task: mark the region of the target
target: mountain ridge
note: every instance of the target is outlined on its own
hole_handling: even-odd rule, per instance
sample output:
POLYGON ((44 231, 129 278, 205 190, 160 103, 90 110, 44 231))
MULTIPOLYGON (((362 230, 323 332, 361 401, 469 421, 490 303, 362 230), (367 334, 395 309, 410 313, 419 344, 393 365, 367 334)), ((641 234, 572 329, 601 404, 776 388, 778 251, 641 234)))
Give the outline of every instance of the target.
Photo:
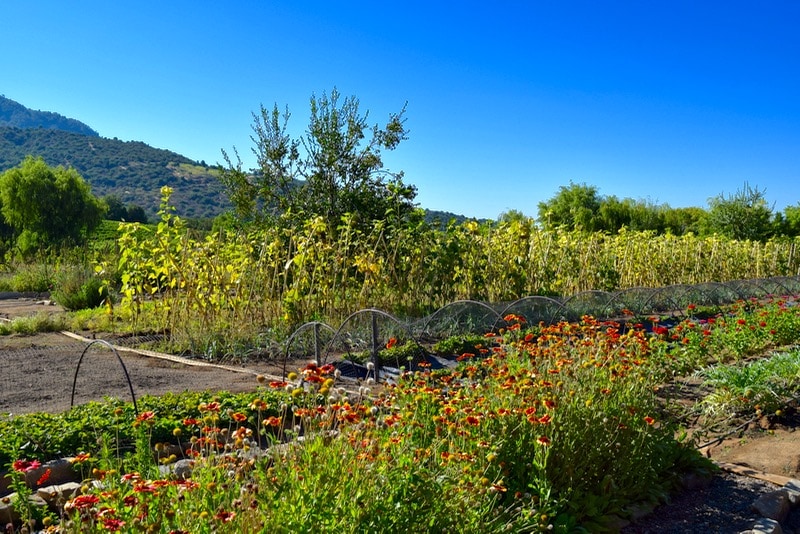
POLYGON ((76 119, 66 117, 58 113, 47 111, 33 110, 0 94, 0 126, 7 126, 23 128, 39 128, 59 130, 95 137, 99 137, 99 133, 84 123, 76 119))

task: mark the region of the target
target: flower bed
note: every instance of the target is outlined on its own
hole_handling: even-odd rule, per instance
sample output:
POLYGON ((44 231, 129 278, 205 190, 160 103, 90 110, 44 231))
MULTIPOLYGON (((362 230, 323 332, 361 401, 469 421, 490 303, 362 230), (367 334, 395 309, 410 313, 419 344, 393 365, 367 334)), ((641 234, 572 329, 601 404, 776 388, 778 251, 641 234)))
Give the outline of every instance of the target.
MULTIPOLYGON (((487 335, 474 353, 463 353, 456 369, 404 372, 395 384, 344 389, 332 366, 307 365, 288 381, 265 384, 249 398, 231 395, 147 405, 136 418, 124 404, 111 410, 111 424, 95 424, 106 438, 84 458, 84 476, 100 483, 84 484, 80 495, 67 501, 62 513, 28 511, 31 517, 65 532, 148 529, 155 532, 450 531, 454 532, 612 530, 636 502, 657 502, 678 483, 683 472, 711 469, 690 444, 676 439, 681 430, 656 395, 658 385, 716 360, 735 361, 800 339, 800 315, 787 299, 767 302, 743 302, 711 318, 689 319, 662 329, 660 318, 634 318, 622 323, 585 318, 580 322, 530 328, 518 317, 507 317, 510 328, 487 335), (164 467, 184 458, 192 460, 190 479, 183 479, 164 467)), ((13 461, 34 460, 18 442, 13 461)), ((33 417, 25 432, 36 433, 33 417)))

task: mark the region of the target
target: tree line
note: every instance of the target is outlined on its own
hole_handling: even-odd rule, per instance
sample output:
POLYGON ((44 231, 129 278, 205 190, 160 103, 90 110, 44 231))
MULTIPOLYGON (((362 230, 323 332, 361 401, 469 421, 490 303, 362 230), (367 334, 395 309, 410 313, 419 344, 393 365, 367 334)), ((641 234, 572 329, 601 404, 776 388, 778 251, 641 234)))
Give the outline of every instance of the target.
MULTIPOLYGON (((624 228, 634 231, 651 231, 657 234, 683 235, 690 233, 697 235, 717 235, 738 240, 764 241, 774 237, 795 237, 800 235, 800 204, 786 207, 782 212, 774 212, 765 198, 765 191, 746 183, 734 193, 726 195, 722 193, 709 199, 707 209, 697 207, 673 208, 666 204, 656 204, 649 201, 600 195, 597 187, 583 183, 561 186, 555 196, 538 204, 538 223, 545 229, 562 228, 595 232, 617 233, 624 228)), ((514 217, 520 214, 510 213, 502 217, 514 217)))

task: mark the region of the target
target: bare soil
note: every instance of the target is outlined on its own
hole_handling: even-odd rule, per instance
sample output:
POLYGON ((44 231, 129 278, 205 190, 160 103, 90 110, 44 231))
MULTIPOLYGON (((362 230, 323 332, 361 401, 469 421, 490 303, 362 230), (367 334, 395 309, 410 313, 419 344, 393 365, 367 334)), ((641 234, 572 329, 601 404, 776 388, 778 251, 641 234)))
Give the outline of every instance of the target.
MULTIPOLYGON (((126 351, 118 351, 122 365, 113 352, 97 343, 87 351, 78 367, 79 361, 88 344, 57 333, 42 333, 34 335, 18 335, 0 336, 0 413, 60 412, 70 408, 72 397, 73 380, 75 384, 75 405, 108 396, 129 400, 131 395, 123 367, 127 370, 134 393, 138 397, 146 394, 159 395, 169 392, 194 391, 230 391, 237 392, 253 390, 258 384, 256 378, 257 374, 273 374, 282 372, 282 367, 272 362, 254 362, 236 372, 209 366, 192 366, 140 355, 126 351)), ((58 306, 45 304, 41 300, 29 299, 0 299, 0 320, 46 313, 64 313, 58 306)), ((87 337, 92 337, 91 333, 82 333, 87 337)))

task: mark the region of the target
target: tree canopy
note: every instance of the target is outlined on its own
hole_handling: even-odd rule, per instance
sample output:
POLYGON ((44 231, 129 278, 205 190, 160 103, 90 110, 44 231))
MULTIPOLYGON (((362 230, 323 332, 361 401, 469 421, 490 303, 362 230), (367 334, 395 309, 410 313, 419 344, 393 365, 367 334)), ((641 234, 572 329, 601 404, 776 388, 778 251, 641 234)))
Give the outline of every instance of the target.
POLYGON ((322 216, 332 230, 336 228, 344 214, 351 214, 363 222, 406 217, 412 210, 417 188, 403 183, 403 172, 393 173, 384 168, 381 154, 383 150, 394 150, 407 136, 404 116, 405 106, 399 113, 391 114, 385 126, 368 126, 368 113, 361 114, 358 100, 353 96, 342 99, 335 87, 330 94, 310 98, 310 118, 308 128, 303 136, 292 138, 287 131, 290 114, 288 108, 281 112, 276 103, 271 111, 262 106, 259 114, 253 114, 253 149, 259 167, 251 172, 244 172, 237 154, 235 163, 222 151, 228 165, 221 178, 235 207, 236 216, 242 221, 275 220, 279 215, 298 222, 314 216, 322 216))
POLYGON ((49 167, 42 159, 29 156, 18 166, 0 174, 0 201, 3 218, 18 234, 18 242, 25 242, 28 246, 79 243, 99 224, 105 211, 105 205, 92 195, 89 186, 73 168, 49 167))

